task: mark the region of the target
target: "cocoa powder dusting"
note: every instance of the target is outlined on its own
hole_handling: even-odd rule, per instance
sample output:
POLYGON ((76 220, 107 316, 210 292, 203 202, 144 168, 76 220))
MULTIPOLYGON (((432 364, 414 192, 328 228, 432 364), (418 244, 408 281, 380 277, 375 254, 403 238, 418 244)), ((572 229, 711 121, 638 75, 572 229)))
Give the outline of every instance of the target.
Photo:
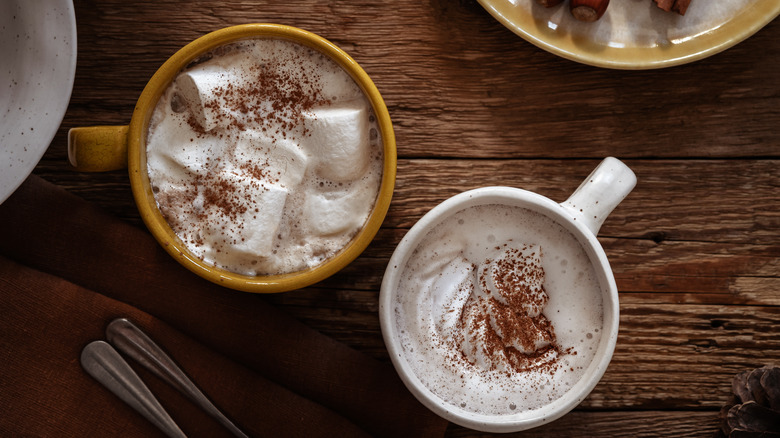
POLYGON ((246 212, 248 208, 246 204, 241 202, 240 194, 243 191, 230 180, 221 178, 213 178, 213 181, 203 186, 202 190, 204 201, 204 205, 216 207, 226 219, 232 222, 236 221, 238 217, 246 212))
MULTIPOLYGON (((299 64, 312 54, 299 52, 287 58, 278 59, 240 71, 240 81, 216 89, 212 98, 202 102, 204 112, 208 110, 217 124, 235 132, 244 131, 248 124, 268 135, 274 141, 296 135, 306 136, 308 133, 303 123, 304 113, 317 106, 330 104, 329 100, 323 97, 321 78, 314 72, 298 71, 302 77, 293 75, 285 66, 299 64), (270 130, 271 126, 281 126, 280 130, 270 130)), ((196 220, 206 221, 210 212, 219 211, 219 223, 233 223, 231 231, 244 228, 238 217, 246 213, 251 204, 250 191, 236 185, 234 175, 224 178, 222 164, 217 160, 203 163, 204 172, 199 175, 182 191, 159 202, 162 213, 178 234, 182 225, 175 218, 176 214, 169 214, 166 207, 170 205, 189 206, 188 211, 196 220), (198 201, 202 201, 202 206, 196 206, 198 201)), ((277 183, 280 176, 267 161, 244 164, 240 169, 252 177, 251 187, 255 189, 265 189, 264 183, 277 183)), ((185 121, 199 139, 216 135, 205 130, 191 111, 185 121)), ((220 48, 220 55, 241 49, 233 47, 228 49, 220 48)), ((182 105, 180 96, 174 95, 177 108, 182 105)), ((202 238, 194 238, 192 243, 203 244, 202 238)), ((219 230, 219 224, 211 224, 211 228, 219 230)), ((211 59, 214 55, 208 54, 203 59, 211 59)))
MULTIPOLYGON (((485 295, 472 293, 460 318, 463 336, 459 337, 461 357, 473 365, 473 349, 477 349, 477 355, 489 359, 490 371, 498 370, 498 364, 507 364, 506 372, 521 372, 534 370, 552 373, 558 368, 557 359, 563 354, 572 351, 563 351, 558 344, 552 324, 541 312, 549 299, 543 287, 545 273, 541 264, 533 263, 535 253, 524 257, 521 250, 509 250, 512 256, 495 261, 487 259, 483 265, 492 268, 494 294, 488 286, 486 276, 482 274, 478 284, 485 295), (463 343, 464 337, 472 340, 470 344, 463 343), (534 284, 540 288, 534 290, 534 284)), ((477 267, 472 265, 476 273, 477 267)))
MULTIPOLYGON (((202 102, 204 109, 211 112, 219 126, 233 126, 240 131, 245 129, 247 123, 255 126, 265 132, 269 132, 268 128, 275 125, 282 128, 273 132, 274 136, 285 137, 299 129, 304 137, 307 133, 303 123, 303 113, 317 106, 329 105, 330 101, 323 96, 320 77, 311 72, 303 73, 303 77, 297 77, 283 67, 287 65, 300 64, 307 55, 299 53, 294 57, 271 61, 266 64, 253 66, 240 73, 241 82, 216 88, 212 99, 202 102)), ((201 135, 206 133, 193 117, 187 121, 193 130, 201 135)))

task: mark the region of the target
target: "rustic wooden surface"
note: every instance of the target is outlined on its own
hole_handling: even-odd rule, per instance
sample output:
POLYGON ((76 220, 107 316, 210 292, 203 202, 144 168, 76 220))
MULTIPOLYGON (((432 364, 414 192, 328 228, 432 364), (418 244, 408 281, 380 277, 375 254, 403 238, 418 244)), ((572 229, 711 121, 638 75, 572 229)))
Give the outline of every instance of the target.
MULTIPOLYGON (((78 67, 71 103, 58 135, 34 173, 100 205, 117 216, 143 227, 133 203, 126 173, 80 174, 66 164, 66 132, 73 126, 128 123, 137 97, 155 70, 180 47, 200 35, 225 26, 251 22, 274 22, 302 27, 330 39, 358 61, 378 85, 393 118, 399 156, 396 192, 384 226, 365 253, 339 274, 312 288, 265 298, 313 327, 381 360, 388 360, 377 317, 378 290, 386 263, 403 234, 432 206, 461 191, 485 185, 507 185, 525 188, 562 202, 604 155, 618 156, 637 172, 638 186, 606 221, 599 236, 614 269, 621 297, 620 335, 614 358, 602 381, 580 407, 564 418, 521 436, 711 436, 717 425, 717 413, 728 397, 732 375, 740 371, 780 361, 780 23, 777 19, 748 40, 716 56, 688 65, 656 71, 612 71, 578 64, 539 50, 504 28, 473 0, 320 1, 308 0, 265 1, 75 0, 78 32, 78 67)), ((462 437, 483 435, 451 425, 447 436, 462 437)))

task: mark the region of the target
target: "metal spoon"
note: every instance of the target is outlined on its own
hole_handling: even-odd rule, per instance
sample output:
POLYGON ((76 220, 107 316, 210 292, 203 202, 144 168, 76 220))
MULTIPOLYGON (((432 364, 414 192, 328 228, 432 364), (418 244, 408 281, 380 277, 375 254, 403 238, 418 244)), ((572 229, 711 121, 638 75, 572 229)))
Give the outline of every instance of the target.
POLYGON ((85 371, 164 432, 169 438, 186 438, 186 436, 168 414, 148 388, 139 377, 113 347, 104 341, 94 341, 86 346, 82 351, 80 361, 85 371))
POLYGON ((125 318, 121 318, 113 321, 107 326, 106 333, 108 341, 118 349, 134 359, 181 392, 219 422, 232 433, 239 438, 249 438, 246 434, 242 431, 217 408, 200 390, 162 349, 135 325, 125 318))

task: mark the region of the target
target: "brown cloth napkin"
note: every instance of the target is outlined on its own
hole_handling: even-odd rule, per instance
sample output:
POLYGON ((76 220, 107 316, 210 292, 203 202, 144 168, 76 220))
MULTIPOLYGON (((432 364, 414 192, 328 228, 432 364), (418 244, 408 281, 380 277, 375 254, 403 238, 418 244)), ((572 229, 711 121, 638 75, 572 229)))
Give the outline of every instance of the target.
MULTIPOLYGON (((252 436, 442 436, 447 424, 414 399, 389 365, 375 360, 309 328, 268 303, 262 296, 227 290, 197 277, 173 261, 145 230, 126 224, 79 198, 33 175, 0 208, 0 436, 162 436, 153 426, 85 373, 78 362, 81 349, 94 339, 104 339, 104 328, 115 317, 128 317, 155 339, 229 417, 252 436)), ((225 429, 164 383, 128 359, 187 435, 194 436, 227 436, 225 429)))

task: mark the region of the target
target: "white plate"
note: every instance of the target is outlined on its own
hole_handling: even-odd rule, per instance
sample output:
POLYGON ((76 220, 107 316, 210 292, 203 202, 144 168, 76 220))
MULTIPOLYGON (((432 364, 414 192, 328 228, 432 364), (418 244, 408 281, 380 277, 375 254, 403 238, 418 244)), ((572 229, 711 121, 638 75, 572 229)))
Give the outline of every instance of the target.
POLYGON ((620 69, 648 69, 674 66, 698 60, 722 51, 748 38, 780 14, 780 0, 693 0, 684 16, 659 9, 653 0, 612 0, 604 16, 594 23, 579 22, 571 16, 567 1, 549 9, 538 5, 535 0, 478 0, 483 7, 501 23, 524 39, 545 50, 571 60, 595 66, 620 69))
POLYGON ((75 14, 72 0, 0 0, 0 204, 7 199, 29 175, 40 160, 57 132, 64 116, 70 99, 75 73, 77 47, 75 14))

